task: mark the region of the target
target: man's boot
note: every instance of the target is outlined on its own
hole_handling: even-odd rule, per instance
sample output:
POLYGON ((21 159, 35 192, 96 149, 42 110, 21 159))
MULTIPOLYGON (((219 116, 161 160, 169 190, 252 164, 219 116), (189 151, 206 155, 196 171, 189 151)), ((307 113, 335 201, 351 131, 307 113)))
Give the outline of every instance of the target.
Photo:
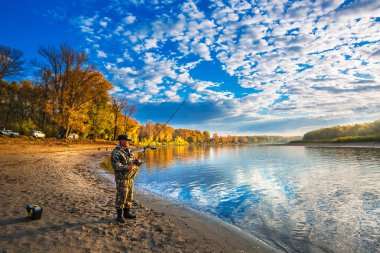
POLYGON ((123 216, 123 209, 117 209, 117 217, 116 221, 120 223, 125 223, 126 221, 123 216))
POLYGON ((124 217, 126 219, 135 219, 136 217, 136 215, 135 215, 130 212, 130 208, 124 208, 123 218, 124 217))

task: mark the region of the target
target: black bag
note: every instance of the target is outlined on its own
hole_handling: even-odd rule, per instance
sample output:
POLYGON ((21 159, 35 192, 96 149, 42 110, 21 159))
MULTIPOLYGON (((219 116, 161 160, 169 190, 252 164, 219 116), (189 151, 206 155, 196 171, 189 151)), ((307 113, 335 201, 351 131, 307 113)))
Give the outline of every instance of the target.
POLYGON ((26 207, 26 209, 28 213, 28 217, 32 220, 36 220, 40 219, 42 215, 43 209, 42 207, 36 204, 28 204, 26 207))

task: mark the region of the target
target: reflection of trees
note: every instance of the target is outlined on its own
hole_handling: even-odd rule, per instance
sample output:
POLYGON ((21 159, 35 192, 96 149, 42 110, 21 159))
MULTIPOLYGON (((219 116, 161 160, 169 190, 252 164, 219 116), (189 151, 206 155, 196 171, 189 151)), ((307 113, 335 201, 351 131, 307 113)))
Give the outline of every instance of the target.
MULTIPOLYGON (((172 147, 165 147, 159 148, 155 150, 149 150, 145 152, 145 156, 142 156, 145 165, 149 171, 153 171, 155 169, 161 169, 166 168, 175 163, 187 163, 198 160, 207 159, 210 157, 210 152, 217 152, 221 151, 221 147, 203 146, 176 146, 172 147)), ((113 171, 109 156, 106 156, 100 165, 101 167, 110 171, 113 171)), ((138 157, 140 153, 136 153, 138 154, 134 156, 138 157)))
POLYGON ((210 154, 210 150, 216 148, 206 145, 200 146, 181 146, 167 147, 159 148, 153 151, 147 151, 144 158, 145 164, 149 171, 153 171, 156 168, 165 168, 175 163, 186 163, 197 160, 205 159, 209 158, 210 154))
POLYGON ((153 171, 155 169, 166 168, 175 163, 189 163, 192 161, 197 161, 207 159, 211 159, 215 156, 226 156, 237 158, 239 150, 246 150, 249 146, 242 146, 232 145, 228 146, 210 145, 195 145, 193 146, 181 146, 165 147, 159 148, 153 151, 146 151, 145 157, 143 157, 145 164, 149 171, 153 171))

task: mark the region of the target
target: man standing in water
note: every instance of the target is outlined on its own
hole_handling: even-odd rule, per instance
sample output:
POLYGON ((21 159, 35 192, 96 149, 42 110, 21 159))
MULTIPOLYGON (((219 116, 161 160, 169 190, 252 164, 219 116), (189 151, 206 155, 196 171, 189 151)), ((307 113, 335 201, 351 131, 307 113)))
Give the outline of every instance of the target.
POLYGON ((117 139, 119 141, 119 145, 112 151, 111 156, 111 162, 115 173, 116 191, 117 189, 116 198, 116 202, 115 206, 117 211, 117 221, 121 223, 125 223, 127 221, 124 219, 133 219, 137 217, 130 212, 132 204, 133 196, 133 184, 134 178, 142 162, 134 158, 133 152, 129 148, 129 141, 132 141, 128 136, 124 135, 119 135, 117 139))

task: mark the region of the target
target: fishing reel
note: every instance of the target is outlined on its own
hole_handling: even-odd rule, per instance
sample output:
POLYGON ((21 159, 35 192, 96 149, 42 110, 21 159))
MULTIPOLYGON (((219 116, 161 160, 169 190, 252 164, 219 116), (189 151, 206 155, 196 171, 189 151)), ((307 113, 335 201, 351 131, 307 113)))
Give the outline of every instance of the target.
POLYGON ((141 159, 134 159, 133 162, 133 164, 137 166, 141 166, 143 162, 141 159))

